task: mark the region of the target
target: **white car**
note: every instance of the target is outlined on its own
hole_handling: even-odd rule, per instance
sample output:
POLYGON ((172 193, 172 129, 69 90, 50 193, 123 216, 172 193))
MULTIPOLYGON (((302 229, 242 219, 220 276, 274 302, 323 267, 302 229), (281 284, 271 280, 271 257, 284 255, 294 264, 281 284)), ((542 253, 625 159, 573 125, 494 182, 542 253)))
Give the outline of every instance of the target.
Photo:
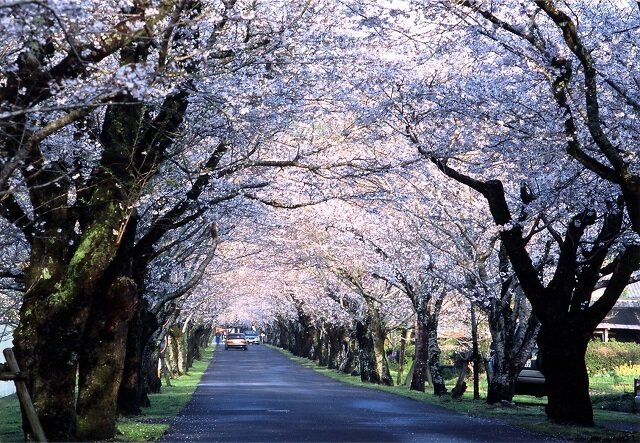
POLYGON ((244 334, 248 343, 255 344, 260 344, 260 336, 257 331, 250 330, 248 330, 244 332, 244 334))

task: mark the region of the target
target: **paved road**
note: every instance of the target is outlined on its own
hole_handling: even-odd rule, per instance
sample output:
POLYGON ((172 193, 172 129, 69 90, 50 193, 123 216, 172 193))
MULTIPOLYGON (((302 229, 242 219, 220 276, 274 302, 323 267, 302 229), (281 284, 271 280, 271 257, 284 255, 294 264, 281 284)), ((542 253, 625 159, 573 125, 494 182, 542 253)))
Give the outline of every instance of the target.
POLYGON ((323 376, 310 369, 298 365, 279 352, 261 345, 252 345, 248 351, 218 349, 214 354, 214 358, 189 404, 175 420, 163 441, 170 442, 204 441, 209 442, 499 442, 541 442, 544 438, 485 419, 472 418, 413 400, 374 390, 346 385, 323 376))

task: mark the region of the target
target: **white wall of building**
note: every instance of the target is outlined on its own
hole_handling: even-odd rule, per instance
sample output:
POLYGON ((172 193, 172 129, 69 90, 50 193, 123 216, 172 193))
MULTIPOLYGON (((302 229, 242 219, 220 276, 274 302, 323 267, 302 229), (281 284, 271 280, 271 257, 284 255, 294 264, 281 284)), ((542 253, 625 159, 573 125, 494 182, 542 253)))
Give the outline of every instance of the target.
MULTIPOLYGON (((15 386, 13 381, 0 381, 0 398, 11 394, 15 392, 15 386)), ((12 337, 10 336, 0 341, 0 363, 5 363, 5 358, 1 351, 8 347, 12 347, 12 337)))

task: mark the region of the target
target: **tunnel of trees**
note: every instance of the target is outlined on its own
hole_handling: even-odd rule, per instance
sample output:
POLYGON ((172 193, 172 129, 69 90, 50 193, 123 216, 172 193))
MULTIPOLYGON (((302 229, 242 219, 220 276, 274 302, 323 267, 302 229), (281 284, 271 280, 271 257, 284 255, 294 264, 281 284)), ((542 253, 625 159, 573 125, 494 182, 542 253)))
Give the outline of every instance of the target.
MULTIPOLYGON (((403 368, 411 389, 445 395, 441 334, 462 329, 475 337, 479 323, 493 352, 493 371, 487 402, 511 401, 515 379, 537 341, 545 366, 548 394, 547 418, 555 423, 594 425, 584 355, 593 331, 615 303, 640 266, 640 188, 638 59, 640 12, 635 2, 604 2, 411 0, 281 1, 226 0, 16 1, 0 4, 2 35, 0 73, 0 322, 13 327, 14 348, 47 437, 52 440, 102 440, 114 437, 117 414, 136 415, 165 378, 185 372, 217 325, 245 324, 265 332, 271 343, 372 383, 391 384, 388 350, 404 354, 410 342, 415 356, 412 368, 403 368)), ((480 368, 482 355, 473 346, 465 358, 480 368)))

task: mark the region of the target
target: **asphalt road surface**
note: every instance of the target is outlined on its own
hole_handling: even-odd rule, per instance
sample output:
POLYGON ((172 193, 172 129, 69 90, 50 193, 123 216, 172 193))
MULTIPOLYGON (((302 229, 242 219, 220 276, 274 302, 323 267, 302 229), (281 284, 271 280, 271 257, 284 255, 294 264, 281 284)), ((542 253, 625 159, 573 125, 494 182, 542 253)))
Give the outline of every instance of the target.
POLYGON ((248 351, 218 348, 190 403, 175 420, 162 441, 171 442, 203 441, 210 442, 541 442, 545 438, 518 430, 492 420, 473 418, 420 402, 371 389, 355 387, 335 381, 293 362, 279 352, 262 345, 251 345, 248 351))

